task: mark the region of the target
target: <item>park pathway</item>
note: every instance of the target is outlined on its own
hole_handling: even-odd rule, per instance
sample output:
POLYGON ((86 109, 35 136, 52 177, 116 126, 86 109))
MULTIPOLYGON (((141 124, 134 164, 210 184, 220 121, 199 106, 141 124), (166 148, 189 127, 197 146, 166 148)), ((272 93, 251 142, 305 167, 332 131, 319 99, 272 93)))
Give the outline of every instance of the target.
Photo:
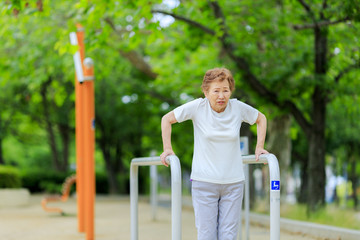
MULTIPOLYGON (((40 195, 30 196, 30 204, 20 207, 0 208, 0 240, 85 240, 85 234, 77 232, 76 202, 76 198, 71 198, 65 203, 52 203, 48 205, 60 207, 67 213, 64 217, 54 213, 47 213, 42 210, 40 203, 42 196, 40 195)), ((130 240, 130 210, 129 197, 111 196, 97 196, 95 209, 96 215, 95 226, 96 228, 95 232, 96 240, 130 240)), ((171 211, 167 204, 162 204, 164 207, 158 207, 156 221, 151 220, 151 208, 147 201, 140 199, 139 208, 139 240, 171 240, 171 211)), ((182 212, 182 240, 196 240, 196 231, 193 212, 191 208, 185 206, 182 212)), ((269 230, 263 227, 251 225, 250 232, 250 240, 264 240, 269 239, 269 230)), ((292 234, 288 232, 281 232, 281 240, 316 240, 302 233, 292 234)))

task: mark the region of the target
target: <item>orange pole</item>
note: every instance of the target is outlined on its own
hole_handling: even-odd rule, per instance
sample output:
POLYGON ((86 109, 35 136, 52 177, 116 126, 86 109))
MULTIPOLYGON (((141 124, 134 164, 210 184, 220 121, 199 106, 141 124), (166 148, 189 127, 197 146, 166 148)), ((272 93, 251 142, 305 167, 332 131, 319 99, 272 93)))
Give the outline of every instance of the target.
POLYGON ((84 121, 85 135, 85 178, 87 184, 85 190, 85 208, 86 210, 85 215, 86 237, 87 240, 94 240, 94 216, 95 194, 95 171, 94 167, 95 135, 95 119, 94 96, 94 83, 93 78, 94 76, 93 65, 89 63, 87 67, 85 63, 84 70, 84 76, 85 80, 83 84, 84 90, 84 99, 85 117, 84 121))
MULTIPOLYGON (((76 183, 78 215, 78 232, 85 232, 85 222, 84 224, 85 212, 84 205, 83 203, 85 199, 84 192, 85 181, 84 164, 85 159, 84 152, 85 151, 84 144, 84 129, 82 125, 84 121, 84 116, 83 112, 84 108, 84 97, 82 85, 78 80, 75 74, 75 91, 76 95, 75 104, 75 119, 76 128, 75 132, 76 138, 76 159, 77 167, 76 171, 77 177, 76 183)), ((76 32, 78 42, 81 61, 82 62, 84 58, 84 47, 83 43, 84 37, 84 33, 83 29, 81 25, 77 25, 77 34, 76 32)))
POLYGON ((76 109, 76 146, 77 168, 77 183, 78 205, 78 222, 79 232, 86 232, 86 240, 94 240, 94 217, 95 195, 95 165, 94 161, 95 143, 95 118, 94 95, 94 73, 92 59, 84 59, 85 54, 84 37, 84 32, 83 27, 79 24, 77 24, 77 31, 76 35, 79 48, 79 55, 74 55, 75 66, 77 73, 83 82, 80 83, 77 79, 75 85, 76 97, 76 101, 75 105, 76 109))

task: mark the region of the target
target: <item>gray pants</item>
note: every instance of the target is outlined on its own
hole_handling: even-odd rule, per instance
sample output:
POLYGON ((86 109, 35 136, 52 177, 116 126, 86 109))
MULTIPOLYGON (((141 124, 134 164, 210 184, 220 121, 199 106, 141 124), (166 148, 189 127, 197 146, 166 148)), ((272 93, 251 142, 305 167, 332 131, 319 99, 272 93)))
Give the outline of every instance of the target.
POLYGON ((196 181, 192 181, 192 198, 195 215, 195 222, 198 233, 198 240, 236 240, 237 238, 243 196, 244 182, 240 182, 231 184, 218 184, 196 181))

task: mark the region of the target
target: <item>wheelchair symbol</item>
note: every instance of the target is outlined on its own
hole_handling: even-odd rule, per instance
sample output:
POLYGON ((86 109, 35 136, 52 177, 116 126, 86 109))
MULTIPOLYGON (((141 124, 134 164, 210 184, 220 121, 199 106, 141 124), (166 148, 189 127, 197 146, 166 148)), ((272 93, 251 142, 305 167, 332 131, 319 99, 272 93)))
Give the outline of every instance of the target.
POLYGON ((280 181, 271 181, 271 190, 280 190, 280 181))

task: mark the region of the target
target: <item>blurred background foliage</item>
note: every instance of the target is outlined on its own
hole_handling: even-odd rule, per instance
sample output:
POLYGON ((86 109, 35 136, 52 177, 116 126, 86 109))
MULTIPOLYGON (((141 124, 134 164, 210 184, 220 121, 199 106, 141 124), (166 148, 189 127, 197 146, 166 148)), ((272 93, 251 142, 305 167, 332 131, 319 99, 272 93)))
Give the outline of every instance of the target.
MULTIPOLYGON (((86 55, 95 61, 96 151, 97 191, 103 193, 128 193, 129 166, 131 158, 160 154, 162 149, 160 126, 161 116, 181 104, 202 96, 200 86, 204 73, 210 68, 224 66, 232 71, 236 80, 236 89, 232 96, 256 107, 266 115, 269 121, 266 147, 278 157, 280 164, 283 197, 292 191, 298 202, 306 203, 309 210, 317 210, 327 203, 325 191, 331 176, 341 176, 351 183, 351 194, 345 197, 353 201, 353 207, 358 210, 360 164, 359 160, 360 127, 359 123, 360 59, 359 50, 360 0, 342 1, 333 0, 295 1, 283 0, 273 1, 231 0, 208 1, 148 0, 128 1, 76 0, 62 1, 40 0, 36 1, 6 0, 0 3, 0 151, 0 164, 13 166, 21 170, 24 185, 34 192, 55 191, 52 183, 58 184, 75 171, 74 69, 72 55, 76 49, 69 44, 69 32, 76 31, 75 24, 80 22, 85 28, 86 55), (290 190, 288 178, 298 179, 295 189, 290 190)), ((191 166, 193 137, 191 122, 173 126, 173 146, 182 163, 183 173, 189 173, 191 166)), ((252 151, 256 140, 256 127, 244 125, 241 135, 249 137, 252 151)), ((141 168, 142 192, 146 192, 147 170, 141 168)), ((161 169, 162 174, 168 174, 168 169, 161 169)))

